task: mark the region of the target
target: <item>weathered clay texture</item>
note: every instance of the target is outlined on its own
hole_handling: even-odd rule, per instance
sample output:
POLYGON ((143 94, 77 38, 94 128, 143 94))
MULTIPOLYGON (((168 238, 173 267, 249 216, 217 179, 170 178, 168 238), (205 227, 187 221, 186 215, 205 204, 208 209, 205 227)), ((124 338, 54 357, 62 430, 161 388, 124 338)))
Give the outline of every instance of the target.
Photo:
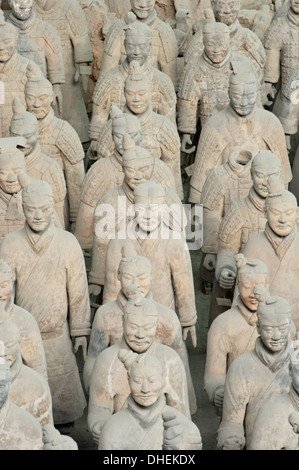
POLYGON ((141 299, 128 301, 124 308, 123 322, 124 332, 121 342, 106 349, 97 357, 92 373, 90 389, 88 415, 88 426, 95 440, 98 441, 103 426, 112 415, 123 408, 127 407, 127 400, 130 393, 129 381, 125 365, 119 358, 120 351, 125 349, 127 353, 135 352, 139 355, 144 353, 155 356, 161 364, 165 380, 163 390, 168 405, 172 406, 190 418, 186 376, 183 364, 177 353, 171 348, 156 342, 155 337, 157 325, 157 312, 154 302, 143 298, 141 299))
POLYGON ((103 450, 136 449, 143 450, 202 450, 202 442, 200 432, 195 424, 182 413, 173 407, 167 406, 165 397, 163 393, 164 377, 164 372, 158 359, 152 355, 140 355, 132 353, 132 358, 126 350, 122 350, 118 353, 120 359, 128 370, 130 391, 127 408, 116 413, 107 421, 103 427, 100 437, 98 449, 103 450))
POLYGON ((85 15, 78 1, 74 2, 71 0, 35 0, 34 5, 34 11, 37 17, 50 23, 56 30, 61 42, 63 59, 65 74, 65 84, 61 85, 62 98, 64 105, 60 117, 69 122, 76 131, 83 143, 88 142, 88 129, 89 123, 85 104, 82 92, 80 78, 81 77, 83 81, 83 89, 88 85, 88 77, 92 72, 91 67, 89 65, 93 60, 92 51, 88 33, 88 28, 85 15))
POLYGON ((209 173, 212 169, 228 160, 228 156, 235 146, 250 150, 255 155, 261 150, 270 150, 280 158, 282 164, 281 173, 282 182, 286 185, 291 181, 292 175, 283 128, 278 118, 271 112, 258 107, 256 102, 257 96, 257 88, 254 74, 238 74, 231 74, 230 83, 230 103, 226 108, 208 119, 201 132, 194 165, 192 177, 190 183, 189 202, 199 203, 202 188, 209 173), (242 97, 247 98, 242 105, 242 97))
POLYGON ((73 127, 66 121, 56 117, 51 106, 53 99, 53 90, 49 81, 43 78, 36 77, 35 73, 32 70, 29 74, 29 79, 26 85, 25 95, 27 108, 37 119, 39 124, 39 132, 38 141, 44 154, 57 161, 64 174, 67 190, 67 206, 65 212, 65 222, 66 228, 75 223, 79 206, 81 189, 85 175, 84 160, 84 151, 78 135, 73 127))
POLYGON ((90 332, 90 308, 85 267, 82 251, 73 234, 56 228, 51 218, 54 210, 53 192, 47 182, 33 179, 29 184, 23 176, 22 183, 23 206, 26 219, 24 229, 10 233, 1 244, 1 258, 11 266, 16 288, 15 296, 17 304, 30 312, 37 320, 42 336, 47 363, 48 380, 52 396, 54 421, 56 425, 73 421, 82 415, 86 403, 80 379, 74 352, 82 345, 84 355, 87 347, 86 337, 90 332), (49 307, 52 313, 49 317, 49 307), (75 340, 74 347, 71 338, 75 340))
MULTIPOLYGON (((129 65, 134 60, 138 60, 143 73, 147 75, 151 82, 151 102, 154 112, 169 117, 174 123, 176 118, 176 97, 174 87, 172 82, 168 75, 162 72, 155 67, 151 65, 148 59, 152 40, 152 32, 151 28, 135 19, 125 30, 124 45, 126 53, 126 57, 121 64, 105 72, 101 70, 95 89, 93 96, 93 111, 89 131, 89 137, 93 141, 97 141, 103 127, 109 118, 110 109, 112 105, 116 105, 123 110, 126 102, 124 91, 124 83, 129 74, 129 65)), ((92 159, 92 154, 88 156, 92 159)), ((91 150, 95 152, 96 148, 91 150)), ((92 141, 91 145, 95 146, 92 141)))
POLYGON ((124 40, 125 28, 130 22, 130 15, 136 15, 137 20, 148 25, 152 30, 152 38, 151 49, 149 55, 149 60, 150 64, 156 67, 169 76, 172 80, 176 89, 178 76, 177 65, 178 49, 175 34, 170 26, 159 19, 154 8, 155 1, 151 0, 151 5, 146 9, 138 8, 138 0, 131 0, 131 10, 124 19, 117 20, 112 25, 106 37, 104 47, 104 53, 102 65, 102 71, 108 70, 118 65, 124 61, 126 56, 124 45, 124 40))
POLYGON ((218 431, 217 445, 219 449, 235 449, 250 448, 253 426, 259 410, 267 400, 289 390, 291 379, 289 372, 289 366, 291 350, 291 343, 289 336, 291 321, 291 309, 289 304, 285 299, 278 297, 269 297, 266 301, 259 301, 257 313, 257 330, 259 334, 253 350, 243 353, 232 362, 227 372, 224 395, 222 419, 218 431))

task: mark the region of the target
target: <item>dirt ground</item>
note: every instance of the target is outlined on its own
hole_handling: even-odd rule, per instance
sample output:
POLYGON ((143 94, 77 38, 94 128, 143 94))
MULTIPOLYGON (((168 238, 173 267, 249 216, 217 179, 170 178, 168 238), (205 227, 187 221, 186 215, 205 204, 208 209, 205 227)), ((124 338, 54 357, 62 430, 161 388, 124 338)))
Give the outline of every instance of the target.
MULTIPOLYGON (((188 337, 187 341, 187 345, 190 367, 197 399, 197 404, 198 410, 191 418, 200 430, 203 442, 203 450, 216 450, 216 434, 219 422, 219 418, 216 413, 214 407, 208 402, 206 394, 203 389, 203 379, 205 363, 206 341, 208 326, 210 295, 204 295, 199 290, 199 268, 201 257, 201 251, 190 251, 193 268, 197 310, 198 314, 197 331, 197 347, 194 349, 188 337)), ((96 450, 96 446, 88 429, 87 424, 87 408, 83 417, 76 421, 75 425, 70 434, 77 443, 79 450, 96 450)), ((82 373, 82 358, 78 358, 80 372, 82 373)))

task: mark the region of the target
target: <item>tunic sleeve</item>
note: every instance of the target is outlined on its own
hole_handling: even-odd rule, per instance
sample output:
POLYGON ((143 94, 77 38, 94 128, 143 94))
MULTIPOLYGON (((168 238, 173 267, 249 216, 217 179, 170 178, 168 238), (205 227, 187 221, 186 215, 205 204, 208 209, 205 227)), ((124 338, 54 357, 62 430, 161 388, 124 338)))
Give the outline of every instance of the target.
POLYGON ((72 337, 83 336, 88 336, 90 333, 90 305, 87 280, 85 264, 83 254, 79 244, 76 239, 72 234, 69 234, 71 238, 68 243, 68 250, 70 254, 68 259, 67 274, 67 288, 69 304, 70 333, 72 337))

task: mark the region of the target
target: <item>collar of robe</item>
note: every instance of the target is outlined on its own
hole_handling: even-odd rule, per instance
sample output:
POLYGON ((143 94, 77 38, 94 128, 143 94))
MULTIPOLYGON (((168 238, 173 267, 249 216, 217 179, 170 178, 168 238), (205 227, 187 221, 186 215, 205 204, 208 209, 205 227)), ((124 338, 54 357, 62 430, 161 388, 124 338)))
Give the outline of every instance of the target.
POLYGON ((17 52, 17 50, 15 50, 9 60, 5 62, 0 62, 0 74, 2 73, 6 74, 10 72, 11 70, 15 65, 19 56, 19 55, 17 52))
POLYGON ((23 220, 24 216, 22 204, 22 189, 16 193, 12 194, 9 194, 4 191, 0 188, 0 197, 7 205, 7 209, 5 217, 5 220, 23 220))
POLYGON ((242 316, 250 326, 255 326, 257 321, 257 313, 256 311, 252 311, 246 307, 241 298, 240 295, 238 295, 236 303, 237 303, 237 306, 242 316))
POLYGON ((29 18, 25 20, 21 20, 17 18, 11 13, 9 16, 9 21, 20 30, 23 31, 29 30, 34 24, 36 19, 35 13, 32 11, 30 16, 29 18))
POLYGON ((23 366, 22 357, 20 353, 18 353, 17 357, 14 363, 12 364, 11 369, 11 376, 12 384, 19 374, 21 370, 22 364, 23 366))
POLYGON ((290 234, 284 237, 278 236, 271 228, 267 222, 265 229, 265 235, 268 240, 272 246, 275 252, 280 261, 285 255, 288 250, 294 241, 296 237, 297 233, 297 228, 296 224, 295 224, 290 233, 290 234))
POLYGON ((249 177, 250 173, 253 156, 250 158, 246 164, 242 164, 238 162, 238 155, 232 152, 229 156, 228 160, 228 164, 231 170, 240 178, 244 178, 249 177))
POLYGON ((47 129, 51 124, 55 116, 53 108, 51 107, 48 113, 44 118, 39 120, 39 132, 40 134, 45 133, 47 129))
POLYGON ((50 244, 53 238, 55 230, 55 226, 53 220, 51 220, 49 225, 47 229, 41 234, 35 233, 25 221, 24 228, 27 240, 29 244, 35 253, 41 256, 46 250, 50 244))
POLYGON ((134 400, 130 394, 127 401, 128 409, 130 412, 139 423, 140 426, 145 429, 155 424, 161 416, 166 404, 165 394, 162 394, 156 402, 152 405, 148 407, 143 407, 138 404, 134 400))
POLYGON ((36 142, 36 143, 33 149, 30 153, 30 154, 25 157, 26 165, 27 167, 31 165, 33 163, 40 157, 41 153, 41 148, 39 142, 36 142))
POLYGON ((240 28, 241 27, 239 22, 237 18, 232 24, 228 26, 229 30, 230 38, 232 38, 237 32, 240 28))
POLYGON ((255 347, 255 351, 260 361, 273 373, 277 373, 290 359, 290 341, 287 341, 285 345, 281 350, 277 352, 273 352, 266 348, 260 336, 256 340, 255 347))
POLYGON ((296 14, 291 7, 290 9, 289 7, 288 15, 287 13, 287 18, 291 24, 296 26, 297 28, 299 25, 299 14, 296 14))
POLYGON ((259 212, 261 212, 265 213, 265 199, 258 195, 253 186, 252 186, 249 192, 248 197, 250 201, 259 212))

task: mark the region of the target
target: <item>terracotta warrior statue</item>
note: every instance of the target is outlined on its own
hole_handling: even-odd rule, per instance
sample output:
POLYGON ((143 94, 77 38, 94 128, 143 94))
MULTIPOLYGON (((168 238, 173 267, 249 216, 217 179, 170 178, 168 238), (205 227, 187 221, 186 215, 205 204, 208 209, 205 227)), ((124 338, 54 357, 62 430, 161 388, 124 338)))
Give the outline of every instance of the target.
POLYGON ((298 450, 298 427, 299 379, 299 372, 298 349, 297 348, 291 353, 290 364, 291 387, 289 391, 281 394, 267 401, 260 409, 255 422, 252 433, 251 443, 248 450, 298 450))
POLYGON ((81 6, 85 15, 88 28, 88 32, 92 50, 93 60, 91 64, 92 73, 88 78, 88 87, 85 93, 83 89, 85 102, 87 107, 88 115, 92 115, 93 99, 93 94, 97 80, 99 76, 102 60, 105 37, 110 27, 110 20, 108 10, 105 3, 100 0, 78 0, 81 6))
POLYGON ((99 354, 108 347, 120 342, 123 332, 122 318, 125 304, 133 294, 136 295, 134 288, 138 290, 139 295, 153 301, 157 307, 158 320, 156 333, 155 337, 157 342, 169 346, 177 352, 183 361, 186 373, 188 388, 189 402, 191 414, 196 413, 196 399, 191 376, 190 371, 187 352, 183 341, 181 325, 175 311, 162 304, 155 301, 151 289, 151 282, 153 275, 151 264, 148 258, 142 256, 138 256, 132 244, 128 242, 123 246, 122 253, 122 257, 118 269, 118 277, 121 287, 116 300, 104 303, 96 312, 93 321, 89 344, 87 357, 84 365, 83 376, 85 389, 88 393, 93 366, 99 354))
MULTIPOLYGON (((11 402, 9 395, 9 393, 11 386, 11 371, 9 366, 5 361, 3 351, 0 357, 0 441, 0 450, 43 450, 42 429, 39 423, 30 413, 11 402)), ((0 349, 4 350, 4 345, 0 343, 0 349)))
MULTIPOLYGON (((136 187, 134 191, 134 203, 135 217, 132 222, 132 232, 127 227, 127 236, 135 248, 138 255, 147 257, 150 261, 154 275, 151 284, 154 300, 176 311, 183 329, 183 338, 186 339, 189 332, 194 346, 196 348, 196 326, 197 318, 192 269, 190 255, 183 234, 171 228, 169 212, 169 204, 167 200, 167 190, 151 180, 136 187)), ((121 231, 109 243, 106 255, 106 261, 105 282, 103 296, 103 303, 116 299, 121 288, 118 276, 118 267, 121 260, 123 246, 127 239, 121 231)))
POLYGON ((270 278, 270 291, 271 295, 278 295, 288 300, 291 307, 292 318, 297 331, 299 327, 298 304, 299 300, 297 292, 298 260, 297 254, 299 247, 299 235, 297 232, 297 201, 294 195, 280 187, 271 189, 266 200, 266 209, 267 223, 264 231, 250 237, 242 251, 248 259, 258 258, 266 264, 269 270, 270 278), (287 283, 285 278, 287 274, 287 283))
POLYGON ((22 206, 22 189, 17 177, 21 173, 26 173, 26 165, 24 155, 21 149, 25 144, 25 140, 10 137, 0 139, 0 238, 1 240, 10 232, 20 229, 24 226, 25 219, 22 206))
POLYGON ((271 112, 257 106, 257 86, 254 74, 234 73, 230 77, 229 94, 230 102, 227 107, 210 118, 202 128, 190 183, 189 202, 199 203, 203 186, 208 175, 211 170, 227 161, 229 154, 236 146, 249 149, 256 155, 260 150, 269 150, 274 153, 280 158, 282 166, 281 171, 282 182, 287 186, 292 178, 292 174, 286 146, 283 128, 278 118, 271 112))
POLYGON ((146 0, 146 4, 143 0, 130 0, 131 4, 131 9, 124 19, 116 20, 112 25, 105 39, 103 60, 101 71, 106 71, 120 64, 125 60, 126 54, 124 47, 124 38, 126 25, 130 22, 130 11, 135 14, 138 22, 144 23, 152 29, 152 37, 151 48, 149 54, 149 60, 150 64, 168 75, 174 83, 175 89, 177 85, 178 74, 177 65, 178 48, 175 35, 171 27, 158 18, 155 8, 155 0, 146 0))
MULTIPOLYGON (((287 5, 289 5, 284 14, 280 15, 275 21, 273 20, 268 29, 265 36, 265 42, 264 44, 267 58, 264 71, 264 75, 266 86, 266 91, 271 98, 275 98, 277 82, 281 81, 280 90, 284 89, 285 83, 293 67, 298 65, 299 55, 299 6, 297 0, 290 0, 287 5)), ((280 92, 274 107, 274 112, 278 115, 280 108, 280 92)))
POLYGON ((267 221, 265 205, 267 197, 269 193, 269 187, 277 185, 280 179, 281 165, 280 159, 274 154, 267 150, 261 150, 254 158, 252 163, 251 172, 252 185, 249 192, 248 196, 234 203, 226 213, 220 226, 218 234, 218 246, 215 276, 220 285, 224 289, 233 289, 237 273, 237 268, 235 260, 235 255, 241 253, 246 243, 251 236, 264 231, 267 221))
MULTIPOLYGON (((137 61, 132 61, 129 66, 129 74, 124 83, 124 89, 125 103, 124 112, 130 114, 137 116, 140 120, 143 137, 142 142, 142 146, 150 151, 153 157, 159 158, 166 163, 172 172, 176 183, 176 188, 178 196, 183 199, 183 192, 181 175, 180 154, 180 138, 175 124, 166 117, 154 112, 151 103, 152 91, 150 78, 142 69, 137 61)), ((102 130, 98 138, 97 149, 97 155, 104 158, 112 153, 114 145, 111 133, 111 121, 108 121, 102 130)))
POLYGON ((167 405, 164 392, 164 371, 158 358, 150 354, 135 354, 124 349, 119 351, 119 358, 124 364, 128 372, 130 394, 127 400, 127 408, 116 412, 103 426, 98 445, 98 450, 122 450, 126 449, 145 450, 202 450, 202 442, 200 432, 196 425, 182 413, 175 408, 167 405))
POLYGON ((3 11, 0 9, 0 41, 2 45, 0 53, 0 95, 1 99, 0 124, 0 137, 5 137, 8 131, 11 119, 13 113, 12 108, 12 102, 17 95, 25 105, 25 86, 28 79, 27 77, 28 67, 31 66, 34 68, 36 74, 42 77, 43 75, 42 71, 35 63, 19 54, 17 51, 18 37, 18 33, 15 27, 10 23, 5 21, 3 11))
POLYGON ((106 349, 99 355, 94 365, 91 378, 88 413, 88 427, 94 438, 98 442, 103 426, 113 414, 127 407, 127 400, 130 394, 129 382, 125 365, 119 358, 119 352, 124 349, 128 353, 132 351, 139 355, 146 353, 157 358, 161 365, 165 380, 163 390, 166 400, 166 404, 175 408, 190 418, 186 376, 183 364, 177 353, 170 347, 156 342, 155 337, 157 326, 157 310, 154 302, 144 298, 130 300, 124 305, 123 322, 123 336, 121 342, 106 349))
POLYGON ((175 124, 176 120, 176 96, 173 84, 169 76, 150 64, 149 59, 149 55, 152 43, 152 29, 142 22, 136 21, 136 17, 132 12, 127 20, 131 20, 125 29, 124 45, 126 54, 126 57, 122 63, 105 72, 101 71, 95 89, 93 96, 93 110, 89 130, 89 136, 91 140, 91 145, 88 152, 89 158, 96 158, 97 146, 96 142, 105 124, 109 118, 111 105, 116 105, 123 110, 126 102, 124 92, 124 84, 129 72, 129 66, 132 61, 138 61, 143 72, 148 76, 151 83, 151 103, 154 112, 169 117, 175 124))
POLYGON ((26 169, 26 173, 32 178, 47 181, 51 187, 53 191, 55 205, 55 209, 61 229, 65 227, 64 212, 64 208, 66 196, 66 187, 64 175, 58 163, 53 159, 49 157, 42 152, 38 141, 39 133, 39 126, 38 121, 34 115, 26 111, 25 107, 18 97, 13 102, 13 116, 10 124, 9 135, 16 138, 21 137, 25 139, 25 145, 22 149, 25 157, 26 169))
POLYGON ((12 371, 5 359, 5 344, 0 340, 0 436, 0 450, 78 450, 78 446, 71 437, 62 435, 54 427, 52 423, 47 423, 42 427, 38 420, 27 410, 12 402, 11 398, 12 380, 12 371))
POLYGON ((24 177, 19 177, 22 187, 23 208, 26 220, 24 228, 11 233, 1 242, 0 257, 10 264, 15 282, 15 297, 17 305, 27 310, 35 317, 41 332, 47 363, 48 380, 52 396, 55 426, 72 422, 81 416, 86 405, 75 356, 75 352, 82 346, 84 358, 87 348, 87 337, 90 333, 90 307, 84 258, 80 246, 74 236, 68 232, 55 227, 52 218, 54 207, 53 193, 49 184, 40 180, 28 180, 24 177))
MULTIPOLYGON (((54 98, 54 102, 58 104, 58 110, 62 110, 62 97, 60 87, 61 84, 65 83, 65 75, 61 44, 60 39, 55 28, 50 23, 37 18, 33 10, 33 0, 9 0, 11 12, 7 20, 16 27, 18 34, 18 42, 17 49, 18 53, 36 63, 40 68, 45 76, 53 84, 54 98)), ((64 106, 69 106, 66 102, 64 106)))
MULTIPOLYGON (((142 132, 140 122, 138 118, 130 114, 124 114, 117 106, 113 105, 110 113, 112 137, 114 144, 114 149, 111 155, 99 159, 90 167, 83 182, 78 213, 76 221, 76 227, 75 234, 81 246, 85 250, 89 250, 92 246, 92 238, 93 222, 95 210, 98 203, 108 190, 121 186, 124 179, 124 170, 122 157, 124 152, 123 145, 123 141, 126 134, 133 140, 136 145, 140 146, 142 142, 142 132)), ((156 171, 154 167, 153 173, 156 171)))
POLYGON ((121 2, 118 0, 100 0, 100 2, 102 2, 106 5, 109 12, 113 14, 118 18, 121 19, 125 17, 125 16, 131 8, 130 0, 122 0, 121 2))
MULTIPOLYGON (((230 46, 233 51, 243 54, 250 59, 254 66, 260 81, 261 95, 263 95, 264 81, 264 68, 266 60, 266 54, 262 43, 255 33, 248 28, 241 26, 238 19, 238 14, 241 7, 241 0, 210 0, 216 21, 226 24, 229 28, 230 46)), ((204 52, 203 33, 204 23, 201 19, 202 23, 195 34, 190 41, 184 55, 184 59, 186 64, 197 56, 199 56, 204 52)), ((262 102, 264 102, 267 96, 262 96, 262 102)))
POLYGON ((216 22, 210 9, 205 11, 206 21, 203 30, 204 51, 202 55, 194 58, 185 67, 178 94, 178 130, 183 134, 182 141, 182 150, 190 154, 191 150, 186 147, 186 144, 192 144, 193 137, 209 118, 219 111, 223 110, 229 103, 229 80, 232 73, 235 69, 242 70, 245 74, 251 71, 257 83, 257 78, 256 73, 251 61, 242 54, 232 51, 230 44, 229 27, 225 24, 220 22, 216 22))
POLYGON ((133 140, 126 134, 123 140, 123 147, 124 151, 122 156, 124 172, 124 178, 121 185, 106 192, 97 204, 93 224, 93 249, 91 269, 89 275, 89 279, 90 289, 93 289, 92 285, 103 286, 105 282, 105 262, 106 252, 109 241, 122 227, 126 227, 130 220, 134 218, 134 211, 130 210, 133 204, 135 188, 141 184, 151 180, 167 189, 167 201, 169 205, 176 204, 182 208, 181 202, 175 191, 174 179, 171 171, 167 165, 160 160, 153 157, 147 150, 142 147, 136 146, 133 140), (96 224, 105 225, 106 211, 107 206, 109 208, 108 215, 110 221, 109 226, 99 236, 95 231, 96 224))
POLYGON ((251 176, 251 169, 254 158, 251 152, 244 150, 234 150, 229 156, 228 161, 210 172, 203 187, 201 198, 201 203, 203 206, 203 242, 202 251, 206 259, 206 265, 212 263, 215 268, 216 257, 218 249, 218 240, 219 228, 225 215, 234 202, 241 200, 248 195, 252 183, 251 176))
POLYGON ((253 349, 258 335, 256 328, 258 302, 253 291, 256 285, 261 285, 268 289, 269 279, 269 273, 266 265, 259 260, 247 260, 241 253, 236 256, 236 262, 238 270, 237 277, 238 290, 239 294, 233 306, 229 309, 221 314, 214 320, 209 329, 207 339, 206 359, 204 379, 204 387, 210 401, 217 409, 221 416, 222 410, 225 381, 227 370, 233 361, 244 352, 253 349))
POLYGON ((17 305, 14 302, 15 287, 10 266, 2 260, 0 260, 0 320, 4 320, 8 319, 16 325, 19 331, 19 348, 23 364, 33 369, 46 379, 47 379, 47 367, 45 354, 40 331, 37 323, 32 314, 17 305))
POLYGON ((90 64, 93 60, 93 56, 88 33, 88 28, 85 15, 78 1, 68 0, 34 0, 34 11, 37 17, 48 22, 55 27, 61 42, 64 67, 65 71, 65 82, 61 87, 62 96, 64 105, 62 111, 61 118, 69 122, 79 135, 82 143, 89 143, 88 132, 89 123, 81 86, 86 90, 88 85, 88 77, 93 73, 90 64))
POLYGON ((31 368, 23 364, 19 346, 20 344, 20 335, 19 330, 16 324, 8 320, 0 320, 0 342, 4 343, 5 355, 5 359, 11 370, 11 385, 9 393, 10 401, 16 405, 24 409, 37 419, 41 426, 48 424, 53 424, 52 401, 51 394, 47 380, 37 372, 31 368))
POLYGON ((252 350, 245 352, 235 359, 229 367, 226 377, 223 405, 222 419, 218 429, 217 444, 218 449, 235 450, 250 448, 253 426, 259 410, 266 401, 289 390, 291 379, 289 373, 289 368, 291 349, 291 342, 289 338, 291 321, 291 307, 285 299, 277 296, 266 298, 260 293, 257 315, 256 327, 259 335, 252 350))
POLYGON ((56 117, 52 108, 53 98, 53 91, 51 83, 44 78, 37 77, 32 69, 29 72, 29 79, 26 85, 25 92, 26 103, 28 111, 34 115, 37 119, 39 124, 39 132, 38 141, 41 147, 41 151, 48 156, 56 160, 63 171, 66 183, 67 191, 67 199, 68 205, 65 217, 67 229, 71 228, 73 231, 76 220, 79 206, 81 189, 85 175, 84 160, 84 151, 78 135, 73 127, 66 121, 56 117))

